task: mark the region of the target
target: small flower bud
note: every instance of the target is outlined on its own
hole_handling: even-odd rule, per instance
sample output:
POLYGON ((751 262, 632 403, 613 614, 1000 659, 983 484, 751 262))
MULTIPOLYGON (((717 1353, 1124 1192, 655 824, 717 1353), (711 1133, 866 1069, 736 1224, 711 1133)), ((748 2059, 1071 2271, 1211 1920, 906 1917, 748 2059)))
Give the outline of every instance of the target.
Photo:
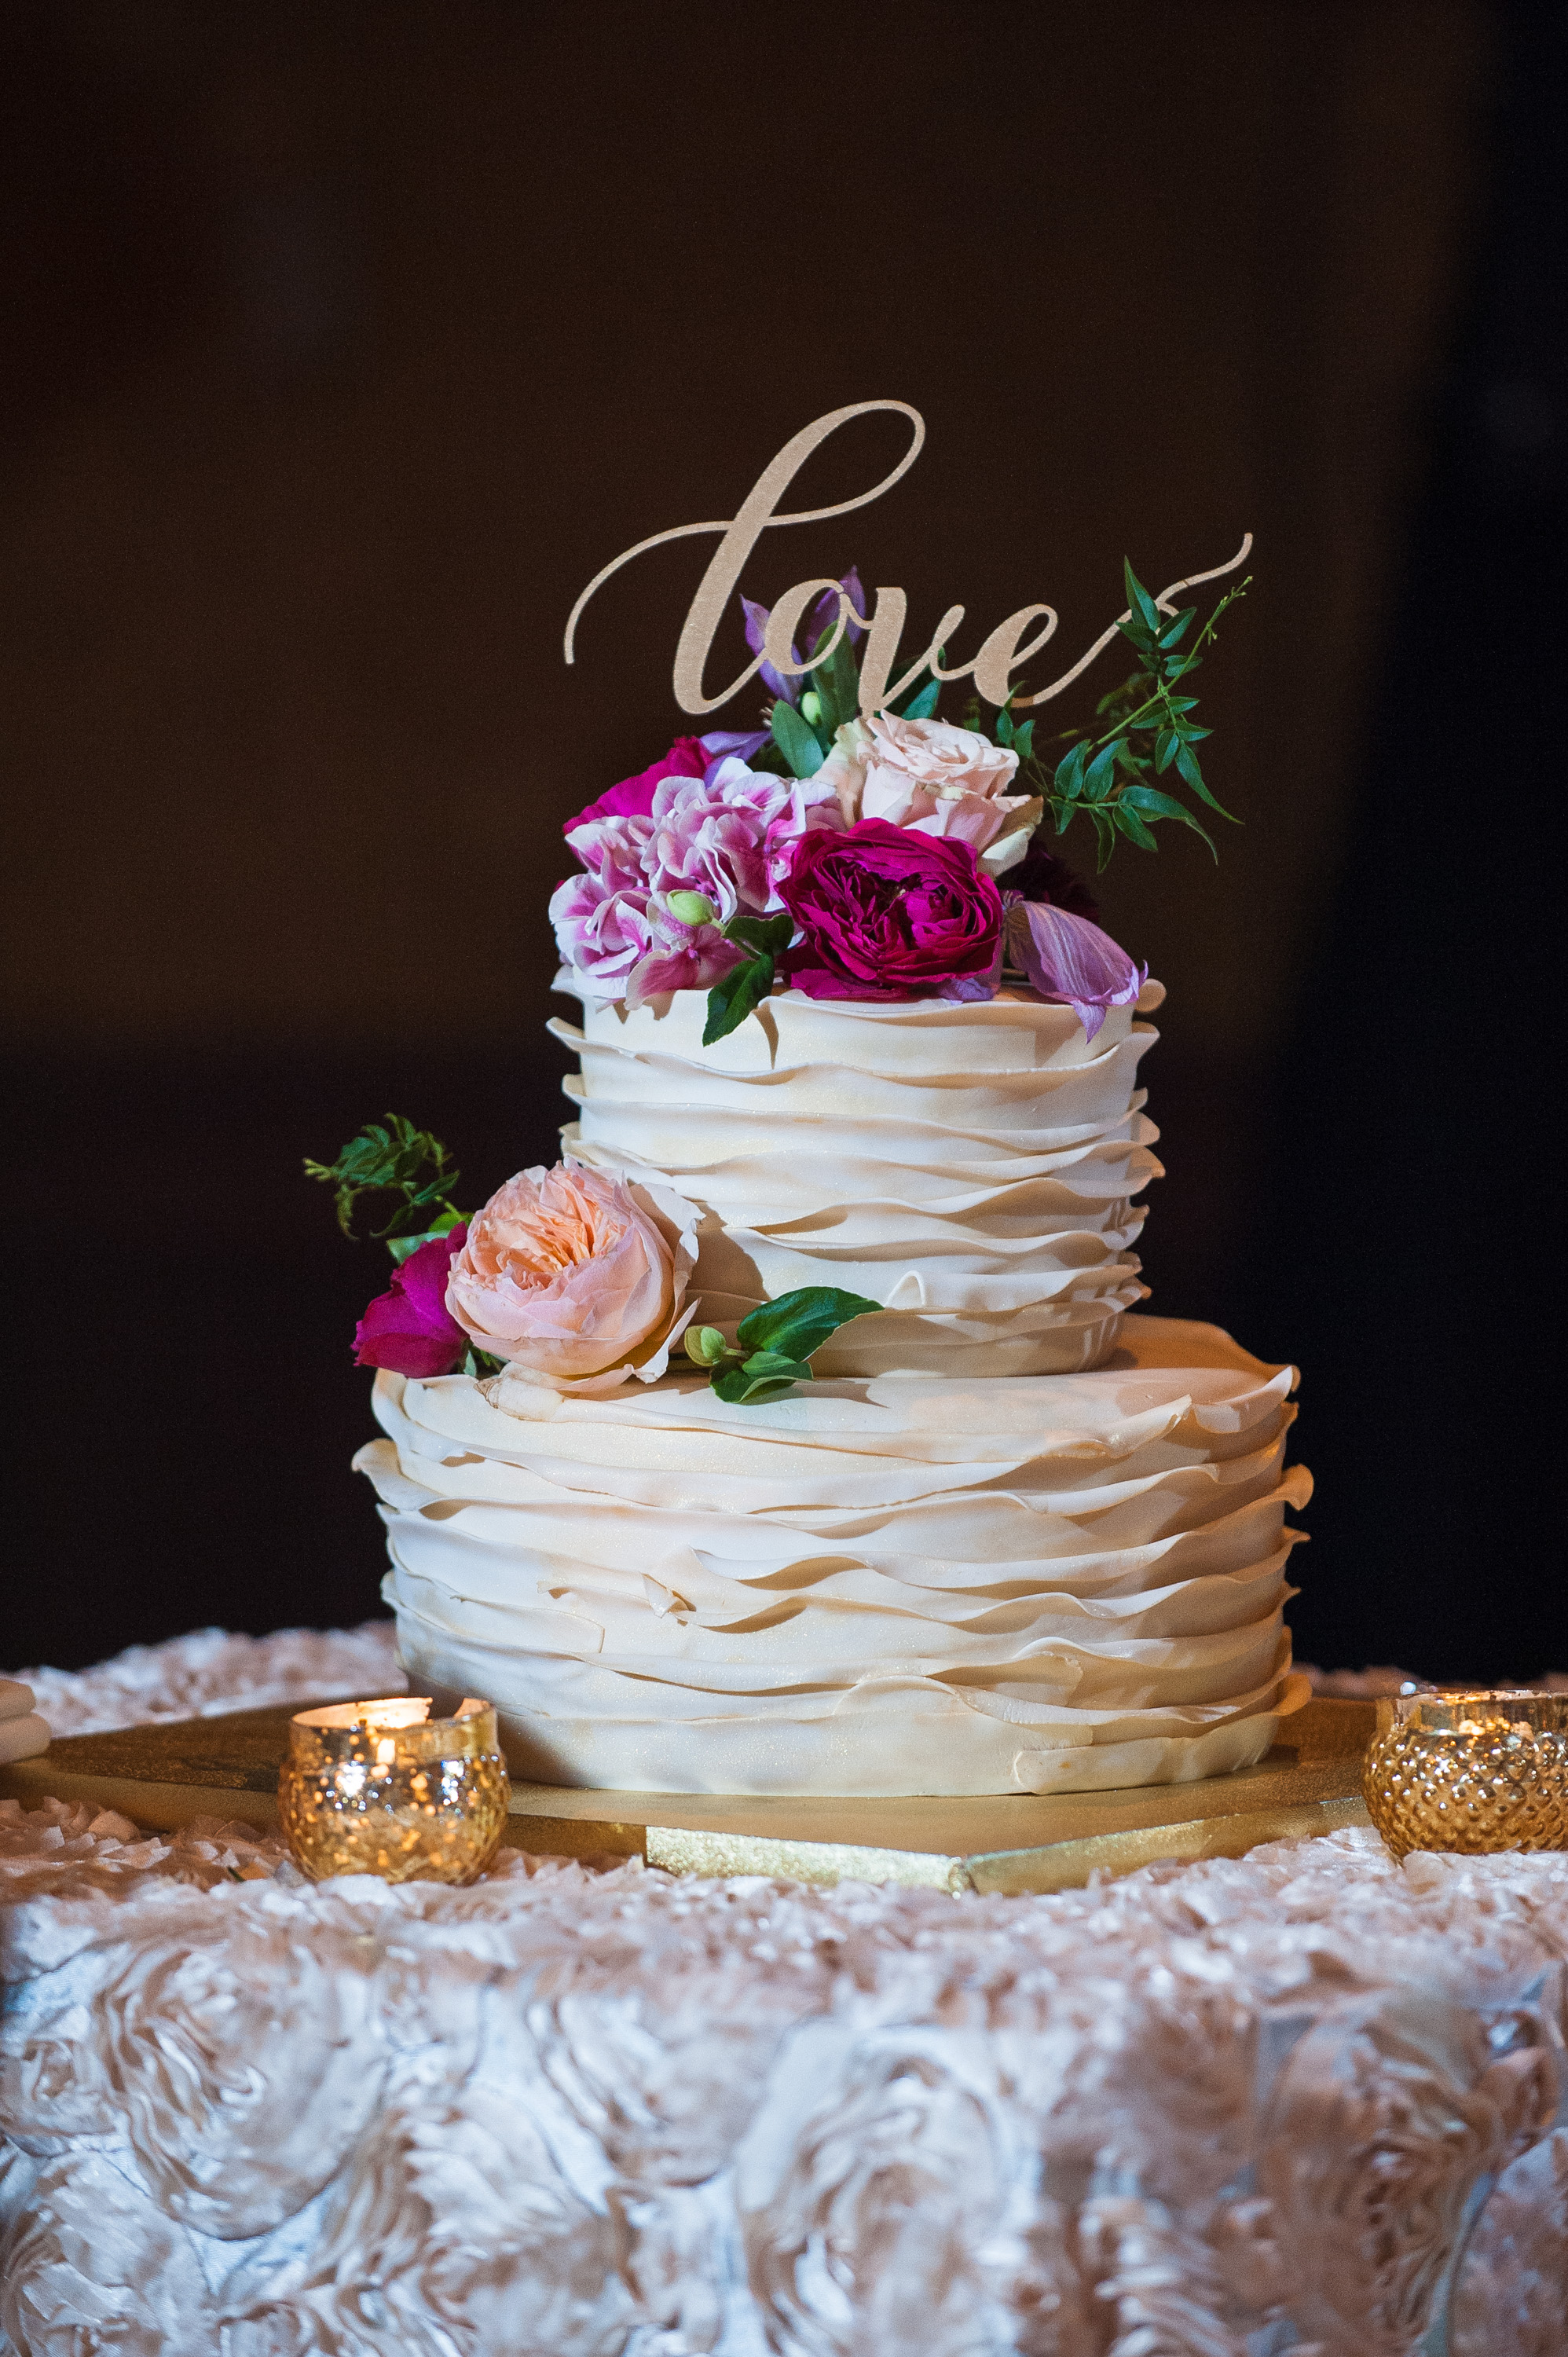
POLYGON ((699 1367, 710 1368, 719 1363, 726 1354, 728 1347, 721 1331, 714 1327, 693 1327, 688 1329, 683 1339, 683 1347, 688 1357, 699 1367))
POLYGON ((666 904, 672 915, 682 923, 695 928, 713 923, 716 920, 717 911, 708 897, 697 891, 678 890, 667 895, 666 904))
POLYGON ((808 690, 801 695, 800 708, 802 717, 813 727, 822 717, 822 705, 820 695, 813 690, 808 690))

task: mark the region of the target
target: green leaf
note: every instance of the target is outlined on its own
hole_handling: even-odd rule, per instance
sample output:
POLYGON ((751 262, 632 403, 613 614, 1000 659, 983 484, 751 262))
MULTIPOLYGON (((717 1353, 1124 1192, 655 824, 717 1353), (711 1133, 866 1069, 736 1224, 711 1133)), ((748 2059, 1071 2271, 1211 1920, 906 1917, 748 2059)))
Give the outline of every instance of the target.
POLYGON ((1026 761, 1032 758, 1035 721, 1031 718, 1016 729, 1013 740, 1014 748, 1018 754, 1021 761, 1026 761))
POLYGON ((811 1370, 805 1361, 778 1351, 765 1350, 753 1352, 742 1362, 741 1372, 755 1378, 775 1379, 789 1383, 812 1379, 811 1370))
POLYGON ((1124 577, 1132 619, 1141 620, 1145 630, 1152 635, 1158 635, 1162 619, 1154 599, 1142 585, 1133 572, 1129 560, 1124 559, 1124 577))
POLYGON ((736 966, 709 991, 703 1045, 713 1045, 736 1028, 771 990, 775 975, 775 960, 765 952, 736 966))
POLYGON ((794 929, 793 920, 788 914, 767 918, 737 914, 723 929, 726 938, 739 942, 757 952, 777 956, 789 947, 794 929))
POLYGON ((1180 740, 1173 729, 1167 727, 1160 731, 1155 739, 1155 768, 1157 773, 1162 773, 1169 768, 1179 748, 1180 740))
POLYGON ((1087 803, 1101 802, 1110 791, 1114 777, 1117 747, 1114 741, 1101 749, 1090 763, 1084 776, 1082 797, 1087 803))
POLYGON ((789 762, 791 774, 800 780, 814 776, 825 759, 824 748, 815 733, 791 705, 781 699, 773 705, 770 726, 773 737, 789 762))
POLYGON ((1222 816, 1234 823, 1233 814, 1230 813, 1212 793, 1203 780, 1197 757, 1185 743, 1176 757, 1176 766, 1181 775, 1204 802, 1222 816))
POLYGON ((1130 806, 1146 819, 1175 819, 1198 834, 1217 860, 1217 849, 1208 833, 1189 811, 1173 797, 1150 787, 1141 786, 1127 789, 1121 799, 1122 806, 1130 806))
POLYGON ((997 710, 993 726, 994 740, 1004 748, 1014 747, 1015 731, 1010 710, 1004 705, 997 710))
POLYGON ((1056 769, 1053 781, 1055 791, 1069 802, 1079 799, 1083 791, 1085 765, 1090 749, 1087 740, 1081 740, 1073 746, 1056 769))
POLYGON ((941 682, 932 678, 904 704, 898 716, 909 719, 925 719, 934 716, 940 696, 941 682))
POLYGON ((1096 872, 1103 872, 1115 847, 1116 829, 1106 811, 1101 807, 1090 807, 1087 813, 1095 825, 1099 845, 1096 872))
POLYGON ((747 1351, 779 1352, 796 1360, 807 1360, 842 1324, 881 1308, 877 1302, 834 1286, 806 1286, 788 1293, 749 1313, 737 1329, 737 1343, 747 1351))
POLYGON ((713 1380, 712 1388, 718 1397, 730 1404, 738 1405, 760 1404, 789 1389, 794 1378, 748 1376, 741 1366, 731 1366, 713 1380))
POLYGON ((1180 611, 1176 619, 1159 636, 1158 643, 1161 649, 1168 651, 1176 647, 1194 619, 1196 608, 1187 608, 1180 611))
POLYGON ((465 1223, 465 1215, 454 1210, 449 1210, 433 1225, 422 1232, 391 1237, 388 1241, 389 1250, 394 1264, 400 1265, 415 1251, 427 1243, 447 1234, 456 1227, 465 1223))
POLYGON ((1109 806, 1113 822, 1128 837, 1141 847, 1150 851, 1157 851, 1158 845, 1154 834, 1134 812, 1126 807, 1124 800, 1119 800, 1109 806))

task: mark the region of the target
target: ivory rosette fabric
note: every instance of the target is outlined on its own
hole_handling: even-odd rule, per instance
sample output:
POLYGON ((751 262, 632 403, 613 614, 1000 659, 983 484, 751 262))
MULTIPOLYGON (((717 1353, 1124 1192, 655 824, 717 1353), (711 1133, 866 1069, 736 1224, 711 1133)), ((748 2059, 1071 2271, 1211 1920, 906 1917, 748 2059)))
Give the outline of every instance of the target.
POLYGON ((673 1879, 630 1866, 601 1876, 518 1858, 470 1891, 353 1879, 306 1887, 245 1829, 198 1826, 167 1842, 59 1803, 30 1815, 0 1803, 0 2349, 9 2357, 1559 2357, 1568 2343, 1568 2158, 1563 2037, 1568 1858, 1411 1858, 1396 1869, 1370 1835, 1348 1834, 1043 1900, 673 1879))
MULTIPOLYGON (((1559 2357, 1568 2343, 1568 2083, 1563 2050, 1568 1857, 1390 1859, 1369 1833, 1270 1846, 1240 1861, 1152 1869, 1098 1889, 1035 1900, 674 1879, 631 1866, 600 1876, 510 1855, 476 1889, 304 1882, 251 1827, 204 1824, 166 1839, 57 1801, 33 1812, 0 1803, 0 2352, 19 2357, 1412 2357, 1423 2341, 1455 2357, 1559 2357)), ((209 1631, 35 1684, 58 1729, 389 1684, 386 1629, 248 1639, 209 1631)))

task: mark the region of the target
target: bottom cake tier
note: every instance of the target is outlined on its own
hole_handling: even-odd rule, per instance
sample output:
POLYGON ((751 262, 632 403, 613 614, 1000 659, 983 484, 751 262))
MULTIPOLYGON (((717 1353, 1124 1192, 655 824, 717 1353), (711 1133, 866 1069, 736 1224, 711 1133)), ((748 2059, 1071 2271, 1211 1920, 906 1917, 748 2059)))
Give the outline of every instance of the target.
POLYGON ((513 1774, 534 1782, 664 1792, 926 1794, 1068 1792, 1195 1780, 1254 1764, 1307 1688, 1290 1670, 1287 1509, 1306 1503, 1310 1475, 1284 1465, 1294 1370, 1265 1366, 1208 1325, 1130 1316, 1113 1361, 1093 1373, 983 1379, 899 1376, 818 1382, 759 1406, 726 1406, 696 1372, 592 1399, 567 1398, 517 1379, 378 1377, 374 1404, 384 1435, 355 1458, 379 1492, 392 1566, 385 1585, 410 1680, 442 1704, 470 1692, 495 1701, 513 1774))

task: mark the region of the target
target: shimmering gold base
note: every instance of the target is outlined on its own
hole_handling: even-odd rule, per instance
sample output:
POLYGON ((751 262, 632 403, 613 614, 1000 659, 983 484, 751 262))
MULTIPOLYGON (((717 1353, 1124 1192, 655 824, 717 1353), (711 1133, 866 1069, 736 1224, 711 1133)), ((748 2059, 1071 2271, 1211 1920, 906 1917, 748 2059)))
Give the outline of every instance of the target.
POLYGON ((278 1772, 277 1798, 280 1826, 297 1865, 313 1878, 367 1873, 393 1883, 418 1878, 459 1885, 474 1880, 493 1859, 506 1828, 510 1780, 498 1748, 494 1710, 487 1704, 467 1701, 452 1719, 430 1720, 428 1701, 401 1696, 376 1703, 337 1705, 297 1715, 289 1723, 289 1752, 278 1772))
POLYGON ((1446 1690, 1390 1698, 1379 1703, 1379 1731, 1366 1759, 1363 1781, 1365 1801, 1373 1824, 1396 1859, 1416 1849, 1477 1854, 1568 1848, 1568 1696, 1500 1691, 1446 1690))
MULTIPOLYGON (((1259 1843, 1369 1823, 1360 1791, 1362 1758, 1376 1724, 1370 1702, 1316 1700, 1283 1723, 1282 1742, 1255 1768, 1191 1784, 1109 1790, 1083 1794, 945 1798, 775 1797, 661 1794, 513 1785, 502 1842, 531 1851, 606 1864, 632 1857, 682 1873, 771 1873, 826 1883, 848 1878, 958 1889, 1051 1891, 1134 1870, 1156 1858, 1238 1857, 1259 1843)), ((35 1808, 46 1793, 121 1813, 138 1824, 169 1830, 199 1816, 241 1817, 264 1828, 276 1824, 280 1763, 290 1742, 290 1713, 276 1708, 61 1739, 47 1754, 0 1769, 0 1792, 35 1808)))

